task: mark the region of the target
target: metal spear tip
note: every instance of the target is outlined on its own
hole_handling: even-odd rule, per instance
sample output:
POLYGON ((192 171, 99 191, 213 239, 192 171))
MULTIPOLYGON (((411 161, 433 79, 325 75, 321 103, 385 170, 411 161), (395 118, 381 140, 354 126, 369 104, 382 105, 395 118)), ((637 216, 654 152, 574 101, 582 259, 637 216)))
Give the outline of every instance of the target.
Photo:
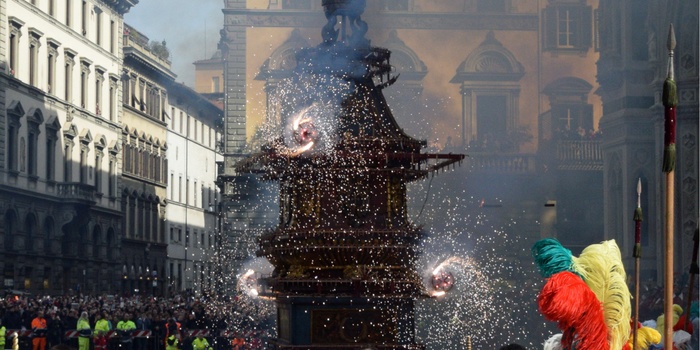
POLYGON ((641 178, 638 179, 637 190, 637 194, 640 195, 642 191, 642 189, 641 178))
POLYGON ((676 40, 674 31, 672 22, 669 27, 669 30, 667 42, 667 46, 668 50, 674 50, 676 46, 676 40))

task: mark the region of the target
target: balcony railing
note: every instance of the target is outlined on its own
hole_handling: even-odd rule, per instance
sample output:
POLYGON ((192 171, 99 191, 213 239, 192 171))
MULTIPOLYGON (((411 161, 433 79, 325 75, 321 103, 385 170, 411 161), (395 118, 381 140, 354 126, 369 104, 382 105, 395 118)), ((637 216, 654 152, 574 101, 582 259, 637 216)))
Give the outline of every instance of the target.
POLYGON ((602 170, 603 162, 603 155, 601 145, 601 141, 597 140, 559 140, 556 144, 556 152, 559 169, 567 170, 602 170))
POLYGON ((95 196, 95 188, 94 186, 81 183, 62 183, 58 185, 58 196, 64 200, 73 201, 78 201, 94 203, 96 201, 95 196))
POLYGON ((536 169, 536 159, 534 155, 526 154, 503 154, 488 152, 471 152, 467 151, 467 155, 465 162, 469 171, 476 172, 482 172, 506 174, 524 174, 535 173, 536 169))

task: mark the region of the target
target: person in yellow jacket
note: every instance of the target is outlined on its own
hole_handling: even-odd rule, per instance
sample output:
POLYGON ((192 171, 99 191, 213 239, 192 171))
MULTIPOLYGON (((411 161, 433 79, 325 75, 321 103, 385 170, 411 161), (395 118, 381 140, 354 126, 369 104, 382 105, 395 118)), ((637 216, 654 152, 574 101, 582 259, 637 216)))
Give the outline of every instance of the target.
POLYGON ((106 350, 108 341, 107 340, 107 336, 110 329, 109 321, 105 318, 103 313, 97 313, 97 320, 94 327, 95 333, 94 346, 95 350, 106 350))
POLYGON ((92 331, 91 327, 89 323, 88 316, 87 312, 83 311, 80 316, 77 322, 76 330, 78 331, 78 340, 79 350, 90 350, 90 338, 92 335, 92 331))
POLYGON ((2 319, 0 319, 0 349, 5 349, 6 337, 6 328, 3 324, 2 326, 2 319))
POLYGON ((120 337, 120 345, 122 349, 127 350, 133 350, 133 336, 132 331, 136 330, 136 326, 134 322, 130 318, 130 314, 124 314, 121 321, 119 321, 116 328, 119 333, 120 337))
POLYGON ((201 333, 197 335, 197 336, 192 342, 192 344, 193 350, 207 350, 211 347, 210 346, 206 338, 205 339, 201 333))
POLYGON ((166 350, 175 350, 179 349, 179 342, 175 335, 170 335, 166 340, 166 350))

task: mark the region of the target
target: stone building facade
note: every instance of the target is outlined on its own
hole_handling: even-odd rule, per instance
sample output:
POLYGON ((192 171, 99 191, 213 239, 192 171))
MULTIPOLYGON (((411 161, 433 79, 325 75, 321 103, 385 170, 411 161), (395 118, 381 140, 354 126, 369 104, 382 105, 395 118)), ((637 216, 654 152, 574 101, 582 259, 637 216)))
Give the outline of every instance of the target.
POLYGON ((121 68, 123 16, 138 1, 124 0, 104 1, 70 1, 67 6, 59 6, 54 2, 4 1, 0 2, 0 60, 2 64, 0 68, 0 175, 0 223, 3 281, 4 288, 37 291, 44 294, 105 291, 118 292, 122 266, 117 263, 122 225, 120 186, 122 148, 121 141, 121 68))
POLYGON ((221 162, 221 153, 216 149, 221 137, 221 125, 222 111, 210 101, 185 85, 175 83, 168 86, 167 139, 167 156, 169 165, 166 173, 168 184, 165 241, 168 242, 165 272, 167 278, 165 282, 168 293, 184 290, 199 292, 210 290, 215 287, 215 281, 223 277, 215 274, 214 265, 218 252, 217 248, 222 244, 219 236, 221 224, 220 215, 220 200, 217 184, 218 169, 217 162, 221 162))
POLYGON ((121 263, 123 272, 122 281, 124 291, 132 292, 136 290, 145 294, 164 295, 165 262, 168 242, 165 237, 166 219, 168 159, 167 154, 167 115, 168 97, 167 88, 174 83, 175 74, 169 69, 171 63, 165 52, 159 53, 151 46, 148 37, 125 24, 124 39, 124 67, 121 77, 123 95, 122 140, 122 184, 121 195, 122 201, 123 227, 121 263))

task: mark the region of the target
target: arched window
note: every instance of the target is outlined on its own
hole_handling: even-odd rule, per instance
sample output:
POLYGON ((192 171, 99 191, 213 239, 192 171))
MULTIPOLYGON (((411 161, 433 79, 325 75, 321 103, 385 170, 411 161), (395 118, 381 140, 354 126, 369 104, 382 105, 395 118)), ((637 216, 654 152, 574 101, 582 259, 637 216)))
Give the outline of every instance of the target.
POLYGON ((485 150, 517 151, 517 147, 511 147, 512 135, 520 126, 517 122, 519 118, 520 79, 525 75, 524 67, 504 45, 498 41, 493 31, 487 34, 485 39, 460 65, 450 83, 460 84, 460 91, 462 95, 462 146, 479 147, 485 150), (498 149, 504 145, 506 149, 498 149))

